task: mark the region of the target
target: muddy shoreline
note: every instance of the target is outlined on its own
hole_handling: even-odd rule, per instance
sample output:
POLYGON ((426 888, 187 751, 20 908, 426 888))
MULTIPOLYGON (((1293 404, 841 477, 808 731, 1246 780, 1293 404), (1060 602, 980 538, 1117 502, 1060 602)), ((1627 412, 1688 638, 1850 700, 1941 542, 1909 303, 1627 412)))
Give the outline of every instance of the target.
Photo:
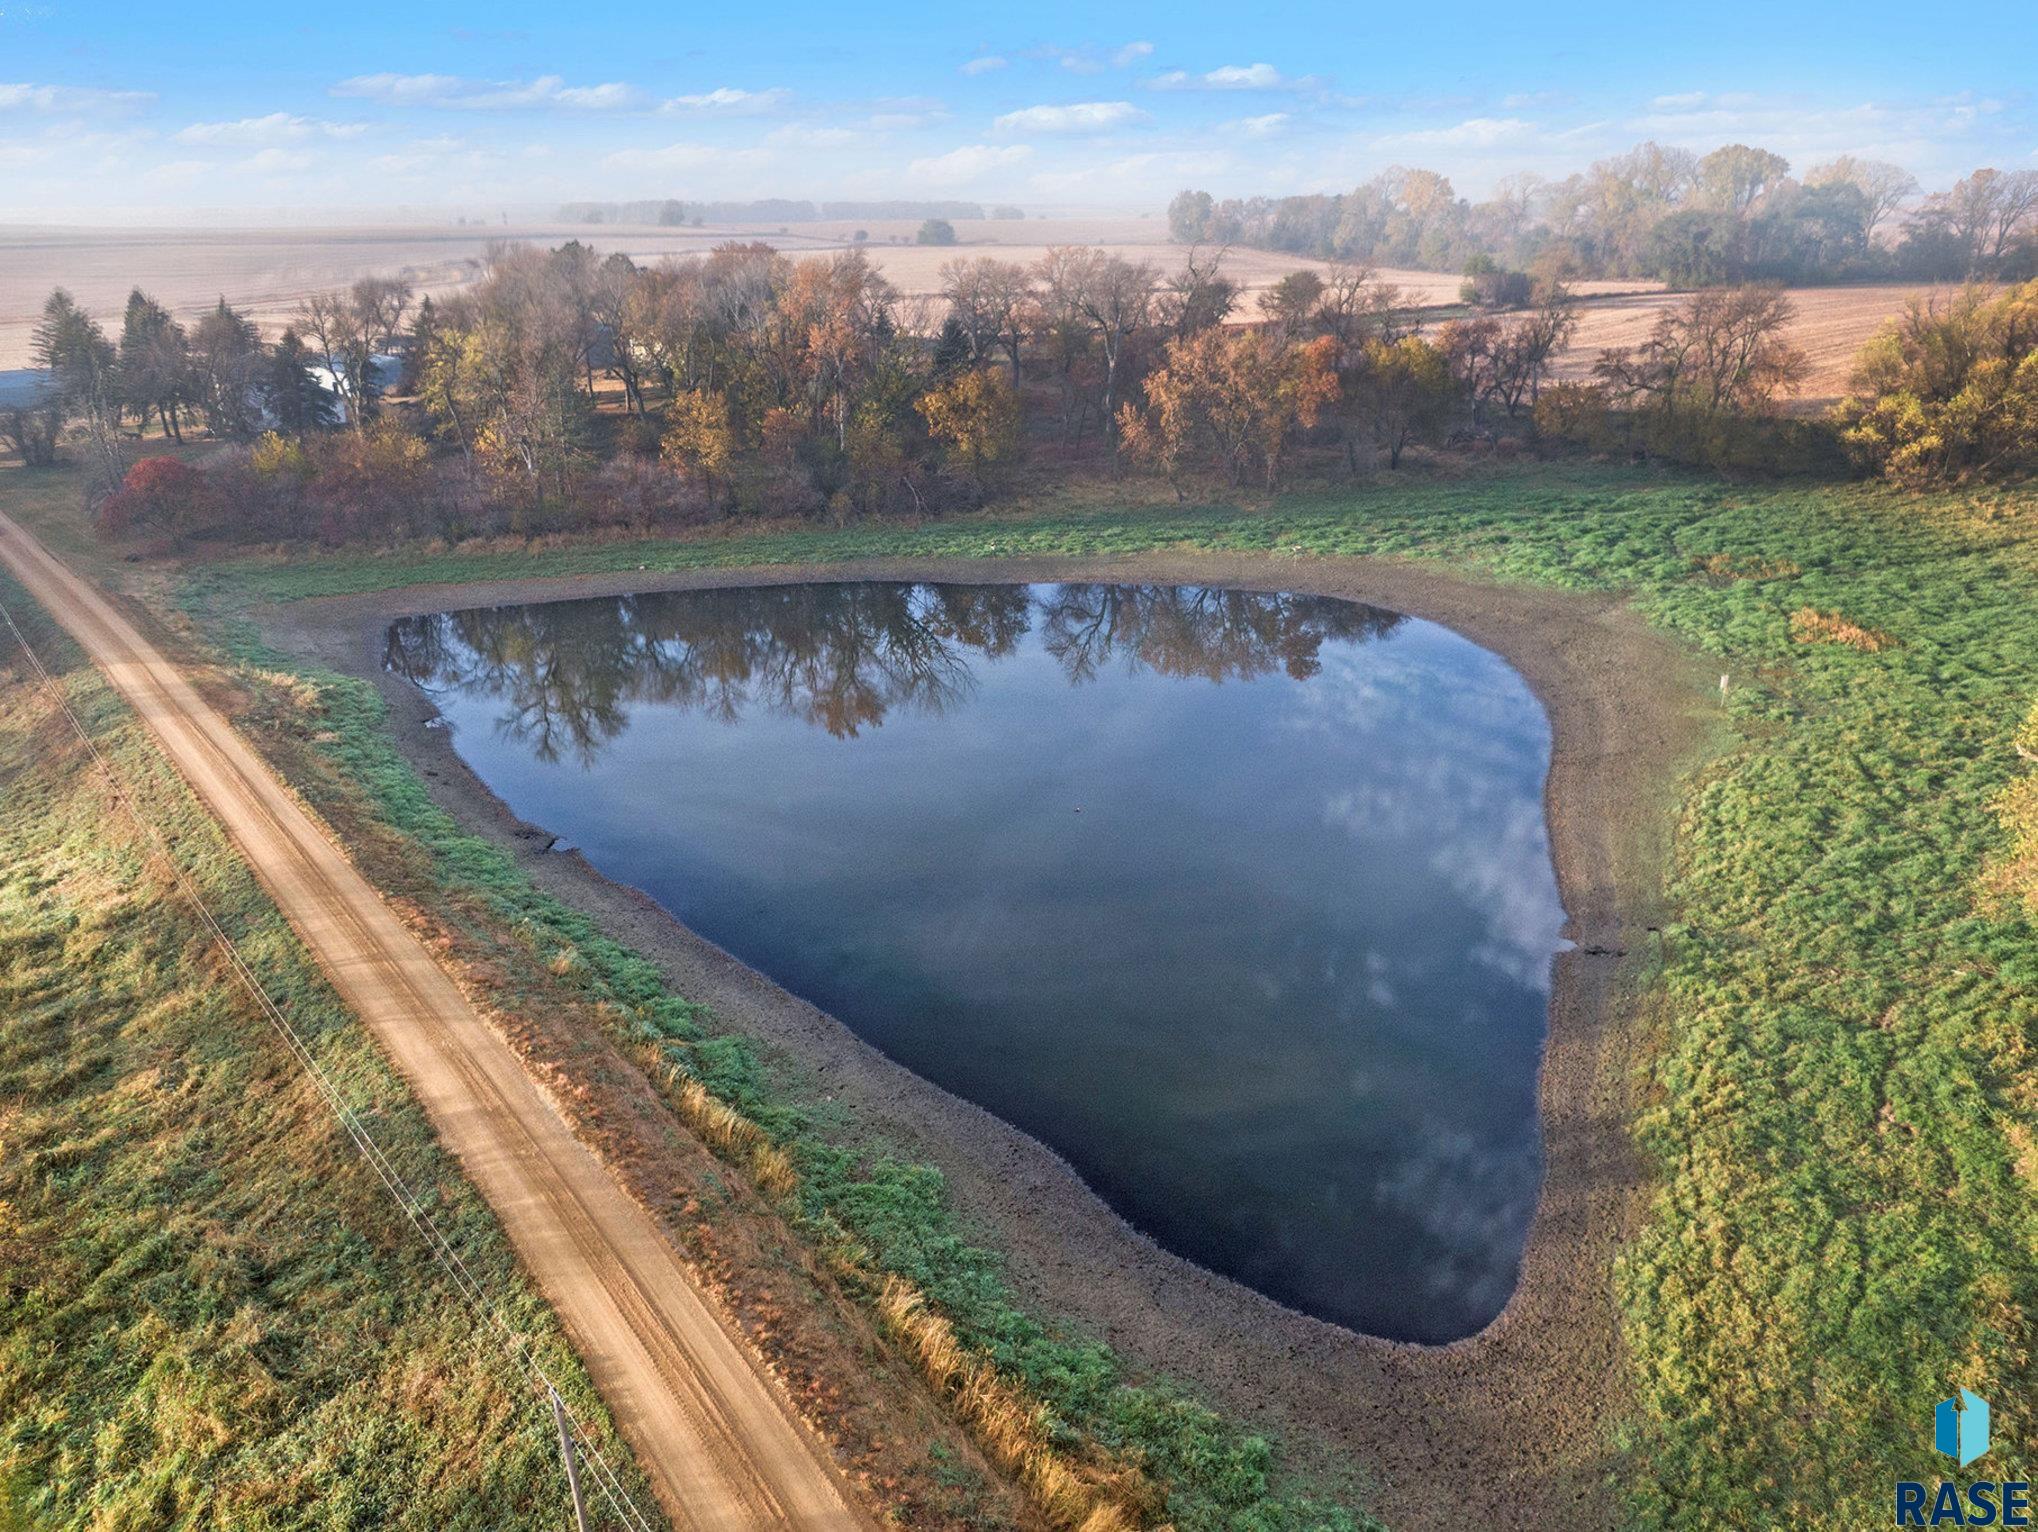
POLYGON ((1394 1526, 1599 1526, 1612 1522, 1613 1429, 1624 1393, 1610 1261, 1637 1208, 1643 1173, 1625 1132, 1634 991, 1658 918, 1674 779, 1701 749, 1707 714, 1702 667, 1613 599, 1475 583, 1432 567, 1369 560, 1149 553, 1109 558, 903 560, 475 582, 297 602, 258 614, 272 643, 378 685, 398 747, 458 822, 510 850, 535 882, 659 965, 676 991, 711 1007, 719 1025, 753 1038, 826 1101, 846 1136, 881 1141, 942 1168, 969 1231, 1003 1253, 1020 1299, 1094 1331, 1139 1371, 1179 1379, 1237 1417, 1290 1438, 1305 1462, 1356 1461, 1370 1481, 1368 1502, 1394 1526), (1019 583, 1085 579, 1290 590, 1358 600, 1442 623, 1506 658, 1526 679, 1550 717, 1554 745, 1545 799, 1553 855, 1575 949, 1558 957, 1539 1084, 1546 1174, 1518 1285, 1503 1314, 1479 1335, 1438 1348, 1386 1342, 1305 1317, 1160 1249, 1119 1219, 1047 1147, 891 1062, 840 1024, 687 930, 642 894, 607 880, 577 854, 550 853, 551 834, 515 818, 459 759, 425 695, 382 669, 384 628, 393 618, 447 609, 655 590, 857 578, 1019 583))

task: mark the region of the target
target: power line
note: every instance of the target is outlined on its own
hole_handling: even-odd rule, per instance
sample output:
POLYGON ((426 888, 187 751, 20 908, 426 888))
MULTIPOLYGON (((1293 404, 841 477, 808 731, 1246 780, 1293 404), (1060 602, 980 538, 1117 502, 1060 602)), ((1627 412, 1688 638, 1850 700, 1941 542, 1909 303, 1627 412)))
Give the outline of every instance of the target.
POLYGON ((578 1443, 584 1463, 611 1508, 633 1532, 656 1532, 656 1525, 638 1507, 599 1448, 563 1402, 554 1383, 522 1335, 503 1315, 501 1299, 492 1299, 446 1234, 441 1230, 421 1197, 406 1183, 277 1002, 271 996, 206 903, 200 890, 176 859, 166 835, 141 810, 78 717, 63 690, 34 651, 5 603, 0 601, 0 615, 42 686, 58 707, 104 777, 114 801, 147 836, 156 855, 193 907, 230 967, 316 1085, 336 1119, 414 1227, 464 1300, 498 1333, 512 1361, 523 1369, 535 1386, 535 1399, 547 1401, 567 1442, 568 1472, 572 1476, 571 1444, 578 1443))

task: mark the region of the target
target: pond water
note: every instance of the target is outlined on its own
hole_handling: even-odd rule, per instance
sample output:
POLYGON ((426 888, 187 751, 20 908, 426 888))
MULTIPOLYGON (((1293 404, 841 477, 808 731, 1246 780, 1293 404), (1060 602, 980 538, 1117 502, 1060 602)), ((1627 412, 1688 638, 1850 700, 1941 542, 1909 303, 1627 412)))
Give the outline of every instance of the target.
POLYGON ((1496 1316, 1511 1292, 1541 1179, 1536 1074, 1561 923, 1541 800, 1550 742, 1542 709, 1507 664, 1445 628, 1348 602, 1304 595, 1128 585, 955 586, 839 582, 645 595, 433 614, 391 628, 388 664, 433 694, 460 754, 510 807, 913 1070, 1033 1134, 1063 1155, 1110 1205, 1165 1247, 1310 1314, 1379 1336, 1436 1342, 1468 1335, 1496 1316))

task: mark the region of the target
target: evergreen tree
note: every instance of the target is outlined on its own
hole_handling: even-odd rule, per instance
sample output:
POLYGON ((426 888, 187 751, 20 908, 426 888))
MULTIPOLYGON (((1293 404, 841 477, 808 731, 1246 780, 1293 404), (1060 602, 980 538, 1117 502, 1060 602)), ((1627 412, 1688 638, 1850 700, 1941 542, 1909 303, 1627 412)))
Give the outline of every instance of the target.
POLYGON ((970 338, 962 322, 952 315, 944 321, 933 351, 932 366, 936 377, 945 377, 972 360, 972 348, 970 338))
POLYGON ((195 391, 209 428, 216 435, 237 440, 249 440, 259 431, 258 391, 264 360, 259 334, 254 324, 233 310, 222 297, 215 310, 196 323, 191 338, 195 391))
POLYGON ((151 411, 155 413, 165 434, 182 442, 179 408, 190 398, 190 361, 187 337, 183 329, 161 305, 137 288, 130 294, 125 313, 119 353, 120 392, 122 404, 144 427, 151 411))
POLYGON ((428 358, 441 327, 439 313, 430 295, 421 301, 410 328, 408 344, 403 357, 400 386, 404 393, 414 395, 419 392, 428 358))
POLYGON ((276 429, 300 440, 310 431, 330 427, 337 422, 338 414, 334 397, 312 372, 313 358, 293 328, 286 328, 268 359, 262 383, 264 400, 276 429))
POLYGON ((32 336, 33 354, 38 365, 48 370, 55 407, 60 414, 83 417, 93 451, 95 476, 101 493, 109 493, 119 484, 125 465, 118 441, 119 383, 115 349, 97 322, 83 312, 64 289, 54 289, 32 336))

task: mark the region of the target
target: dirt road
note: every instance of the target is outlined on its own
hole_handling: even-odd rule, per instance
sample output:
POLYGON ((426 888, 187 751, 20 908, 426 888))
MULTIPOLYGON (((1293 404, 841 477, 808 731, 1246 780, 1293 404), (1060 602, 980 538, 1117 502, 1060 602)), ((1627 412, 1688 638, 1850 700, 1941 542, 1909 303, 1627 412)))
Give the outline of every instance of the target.
POLYGON ((677 1526, 689 1529, 868 1529, 829 1457, 694 1285, 687 1270, 645 1211, 627 1197, 450 978, 231 727, 107 600, 0 514, 0 561, 82 646, 152 729, 172 762, 231 835, 284 914, 405 1076, 441 1137, 497 1214, 520 1256, 554 1307, 677 1526))

